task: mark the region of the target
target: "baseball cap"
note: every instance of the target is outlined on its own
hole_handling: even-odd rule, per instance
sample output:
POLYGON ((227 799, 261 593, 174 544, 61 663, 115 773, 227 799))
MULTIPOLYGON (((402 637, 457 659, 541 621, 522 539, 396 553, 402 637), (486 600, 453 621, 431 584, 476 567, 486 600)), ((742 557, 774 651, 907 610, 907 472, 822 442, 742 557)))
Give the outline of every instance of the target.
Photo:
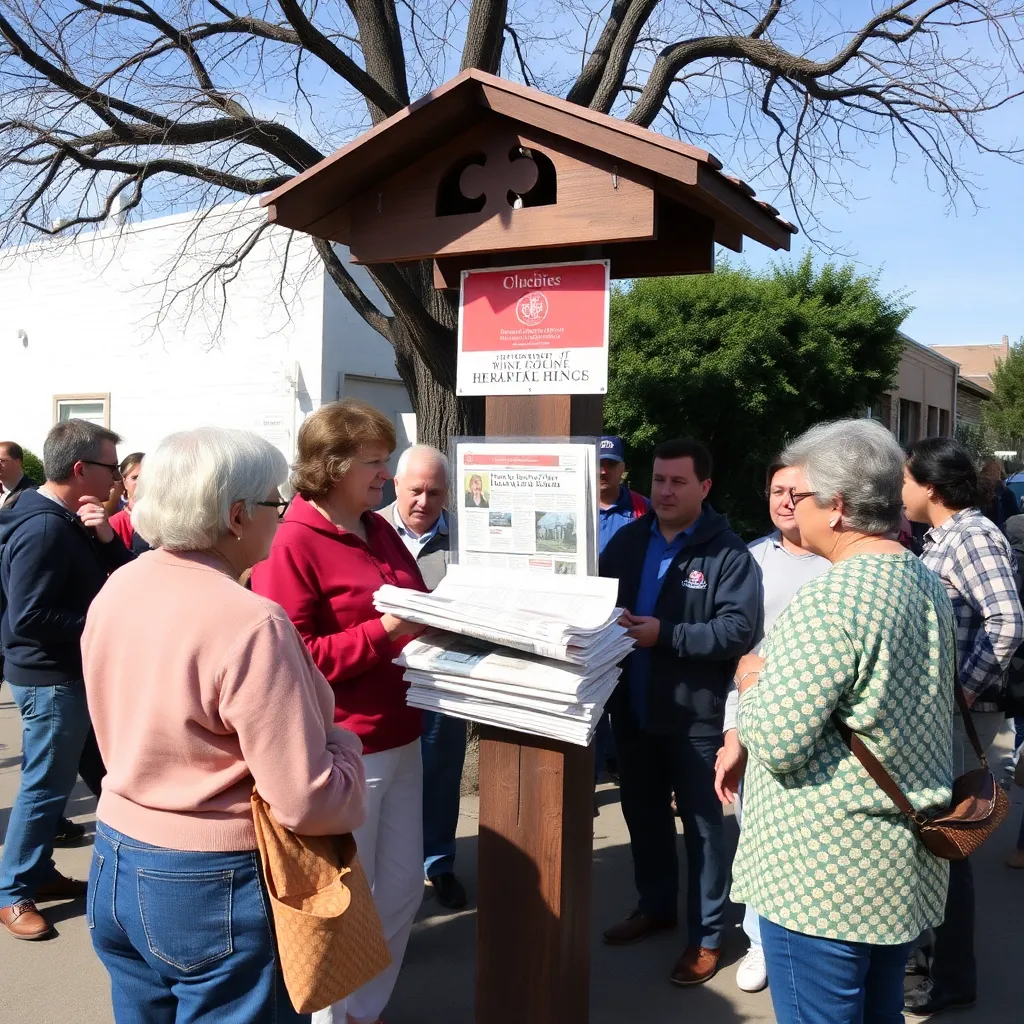
POLYGON ((601 436, 599 443, 599 459, 603 460, 624 461, 624 446, 621 437, 615 436, 601 436))

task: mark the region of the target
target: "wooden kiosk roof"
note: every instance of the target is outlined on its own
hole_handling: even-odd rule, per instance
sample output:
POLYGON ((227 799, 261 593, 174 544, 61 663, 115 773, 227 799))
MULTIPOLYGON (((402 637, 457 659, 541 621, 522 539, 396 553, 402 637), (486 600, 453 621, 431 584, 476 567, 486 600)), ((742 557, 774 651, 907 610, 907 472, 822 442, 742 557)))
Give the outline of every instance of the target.
MULTIPOLYGON (((576 168, 590 163, 619 188, 620 174, 638 191, 650 193, 651 212, 646 224, 608 236, 608 254, 621 250, 642 274, 681 272, 670 264, 661 269, 660 251, 689 242, 698 221, 706 238, 740 252, 744 235, 774 249, 787 249, 797 229, 742 181, 723 172, 721 162, 709 152, 627 122, 471 68, 389 118, 261 199, 271 222, 349 245, 357 263, 437 257, 441 264, 474 252, 505 252, 538 248, 536 242, 517 239, 516 217, 541 211, 503 211, 500 230, 490 212, 466 215, 478 227, 486 220, 492 224, 489 244, 442 245, 398 241, 398 250, 386 255, 371 244, 360 252, 359 238, 376 237, 366 220, 374 211, 381 214, 381 188, 393 179, 404 195, 434 187, 440 159, 455 158, 480 135, 499 130, 516 132, 566 154, 576 168)), ((545 248, 593 243, 610 206, 607 201, 594 194, 589 212, 579 210, 593 193, 592 182, 575 204, 573 225, 544 241, 545 248), (591 231, 575 232, 585 213, 591 231)), ((406 209, 402 222, 393 213, 392 234, 409 237, 411 220, 406 209)), ((563 205, 560 181, 558 206, 548 207, 547 223, 552 225, 563 205)), ((433 199, 423 217, 433 220, 433 199)), ((417 200, 424 211, 427 198, 417 200)))

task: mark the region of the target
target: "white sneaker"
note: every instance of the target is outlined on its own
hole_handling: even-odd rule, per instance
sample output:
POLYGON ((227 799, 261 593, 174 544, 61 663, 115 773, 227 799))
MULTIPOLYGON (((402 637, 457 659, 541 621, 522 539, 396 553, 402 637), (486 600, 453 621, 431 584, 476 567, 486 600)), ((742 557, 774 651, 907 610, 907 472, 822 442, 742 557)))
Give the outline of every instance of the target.
POLYGON ((768 984, 766 965, 762 947, 751 946, 737 969, 736 979, 739 989, 745 992, 755 992, 763 990, 768 984))

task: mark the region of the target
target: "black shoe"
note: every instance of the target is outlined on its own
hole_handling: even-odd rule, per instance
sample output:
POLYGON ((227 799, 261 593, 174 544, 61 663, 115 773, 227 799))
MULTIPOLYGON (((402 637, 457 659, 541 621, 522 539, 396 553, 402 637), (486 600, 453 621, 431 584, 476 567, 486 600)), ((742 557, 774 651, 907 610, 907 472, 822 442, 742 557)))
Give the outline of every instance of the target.
POLYGON ((437 900, 440 905, 450 910, 463 910, 467 904, 466 890, 453 873, 446 872, 433 877, 428 880, 433 888, 437 900))
POLYGON ((66 818, 62 818, 58 825, 54 840, 53 845, 57 847, 64 847, 71 846, 82 840, 85 836, 86 830, 85 826, 74 822, 66 818))
POLYGON ((929 1018, 950 1009, 958 1009, 971 1007, 975 1005, 976 999, 975 995, 957 997, 938 995, 934 993, 932 980, 926 980, 905 994, 904 1014, 914 1018, 929 1018))

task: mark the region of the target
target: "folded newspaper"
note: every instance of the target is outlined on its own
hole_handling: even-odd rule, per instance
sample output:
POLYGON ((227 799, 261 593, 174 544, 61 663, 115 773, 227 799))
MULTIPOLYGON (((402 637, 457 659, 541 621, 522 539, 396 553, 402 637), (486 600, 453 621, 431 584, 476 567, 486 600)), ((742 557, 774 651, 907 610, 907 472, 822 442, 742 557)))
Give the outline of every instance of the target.
POLYGON ((620 673, 619 665, 634 645, 617 621, 621 611, 615 607, 616 581, 591 577, 541 576, 491 570, 487 577, 490 586, 480 586, 480 571, 454 565, 432 595, 384 585, 374 597, 378 610, 435 628, 407 645, 395 663, 403 667, 410 686, 406 699, 411 706, 588 746, 620 673))

